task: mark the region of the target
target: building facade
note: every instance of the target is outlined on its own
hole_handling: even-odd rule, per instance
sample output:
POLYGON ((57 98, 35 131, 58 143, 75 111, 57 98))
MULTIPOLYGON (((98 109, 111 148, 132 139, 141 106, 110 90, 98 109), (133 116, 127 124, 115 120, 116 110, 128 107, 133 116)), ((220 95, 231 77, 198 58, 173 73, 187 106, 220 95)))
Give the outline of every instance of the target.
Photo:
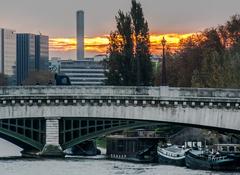
POLYGON ((25 79, 27 79, 30 72, 39 71, 41 70, 48 71, 49 67, 49 63, 48 61, 49 57, 49 53, 48 36, 30 34, 26 33, 22 33, 24 34, 17 34, 17 85, 21 85, 25 79))
POLYGON ((4 74, 6 76, 8 85, 16 85, 16 34, 14 30, 5 29, 1 29, 0 27, 0 73, 4 74))
POLYGON ((17 83, 18 85, 22 84, 25 79, 27 78, 29 73, 33 71, 35 71, 35 56, 36 58, 35 51, 35 35, 31 34, 17 34, 17 83))
POLYGON ((97 62, 92 59, 87 59, 89 60, 73 61, 61 61, 60 68, 60 74, 67 75, 70 79, 72 85, 83 85, 87 86, 92 85, 102 85, 104 84, 104 80, 106 80, 105 73, 105 69, 101 62, 97 62))
POLYGON ((49 71, 56 74, 59 74, 60 72, 61 58, 57 57, 52 57, 50 61, 49 62, 49 71))
POLYGON ((49 64, 49 38, 48 36, 40 35, 36 35, 35 38, 35 55, 36 57, 35 62, 35 66, 36 70, 48 70, 49 64))

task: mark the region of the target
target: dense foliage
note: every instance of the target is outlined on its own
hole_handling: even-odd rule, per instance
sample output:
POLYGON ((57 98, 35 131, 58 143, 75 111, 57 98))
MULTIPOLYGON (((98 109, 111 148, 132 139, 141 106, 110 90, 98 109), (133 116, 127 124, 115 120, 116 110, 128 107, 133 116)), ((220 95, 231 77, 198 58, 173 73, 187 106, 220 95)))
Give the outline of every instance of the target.
MULTIPOLYGON (((240 15, 234 15, 223 25, 207 29, 181 41, 179 45, 179 49, 175 54, 167 53, 167 75, 169 86, 192 87, 208 87, 231 88, 240 88, 240 15)), ((111 33, 109 38, 110 42, 108 49, 109 57, 105 62, 109 71, 106 74, 108 78, 106 83, 112 85, 124 85, 128 86, 135 85, 154 85, 152 84, 159 85, 161 74, 161 67, 153 72, 153 68, 150 59, 150 53, 149 48, 150 46, 148 25, 144 17, 141 4, 133 0, 130 13, 123 13, 121 10, 116 17, 117 30, 111 33)))
POLYGON ((236 15, 231 17, 229 21, 224 25, 219 26, 215 28, 209 28, 204 31, 194 35, 185 40, 182 40, 180 44, 180 48, 178 52, 168 57, 168 80, 170 86, 192 87, 212 87, 235 88, 240 88, 240 15, 236 15))
POLYGON ((105 62, 106 66, 108 70, 106 74, 108 78, 105 84, 112 85, 122 85, 126 86, 137 85, 143 85, 147 86, 152 84, 153 80, 153 74, 152 67, 150 59, 151 54, 149 49, 150 45, 150 40, 148 24, 144 17, 142 8, 140 3, 138 3, 134 0, 132 0, 132 7, 130 12, 126 13, 119 11, 117 17, 116 15, 117 30, 111 33, 109 39, 110 43, 108 49, 109 58, 105 62))

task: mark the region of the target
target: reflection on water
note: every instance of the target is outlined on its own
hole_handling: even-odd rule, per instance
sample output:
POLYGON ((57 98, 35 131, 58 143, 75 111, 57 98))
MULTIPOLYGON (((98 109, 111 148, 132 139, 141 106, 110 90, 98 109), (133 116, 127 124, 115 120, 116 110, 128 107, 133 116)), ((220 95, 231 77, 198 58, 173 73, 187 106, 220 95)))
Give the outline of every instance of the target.
POLYGON ((74 157, 62 159, 28 159, 17 157, 19 158, 10 158, 5 155, 18 156, 20 149, 6 142, 0 141, 0 156, 6 158, 0 158, 0 175, 64 175, 236 175, 240 173, 228 172, 230 173, 222 172, 214 172, 208 171, 192 170, 182 167, 168 166, 164 165, 152 164, 137 164, 126 162, 114 161, 106 160, 101 157, 98 160, 94 159, 78 158, 74 157))

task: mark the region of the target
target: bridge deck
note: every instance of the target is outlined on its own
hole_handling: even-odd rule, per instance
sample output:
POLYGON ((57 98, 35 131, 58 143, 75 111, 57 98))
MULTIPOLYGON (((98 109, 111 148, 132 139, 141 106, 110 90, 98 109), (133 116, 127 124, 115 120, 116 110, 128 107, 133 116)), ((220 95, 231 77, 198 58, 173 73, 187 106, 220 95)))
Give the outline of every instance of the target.
POLYGON ((91 96, 127 96, 142 97, 140 96, 147 97, 157 97, 178 98, 212 98, 235 99, 240 98, 240 89, 220 89, 208 88, 210 89, 204 88, 186 88, 164 87, 128 87, 120 86, 116 87, 112 86, 13 86, 11 87, 0 87, 0 97, 4 97, 11 96, 9 97, 18 96, 50 96, 84 96, 82 95, 91 96))
POLYGON ((0 88, 0 119, 7 118, 21 118, 25 117, 32 118, 40 117, 51 118, 74 117, 99 118, 111 118, 148 121, 179 123, 196 126, 212 127, 240 131, 240 118, 239 114, 240 106, 240 90, 236 89, 211 89, 189 88, 159 87, 128 87, 90 86, 36 86, 20 87, 4 87, 0 88))

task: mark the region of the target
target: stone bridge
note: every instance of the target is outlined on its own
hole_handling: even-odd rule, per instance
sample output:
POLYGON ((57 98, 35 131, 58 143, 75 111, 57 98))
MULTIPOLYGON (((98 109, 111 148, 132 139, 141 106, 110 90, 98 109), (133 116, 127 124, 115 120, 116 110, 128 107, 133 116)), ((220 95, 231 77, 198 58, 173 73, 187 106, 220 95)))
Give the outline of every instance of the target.
POLYGON ((28 151, 37 150, 42 155, 57 155, 62 154, 62 150, 69 148, 81 142, 109 133, 127 128, 131 128, 143 126, 150 124, 162 122, 180 124, 205 128, 211 128, 236 132, 240 133, 240 90, 226 89, 204 89, 161 87, 109 87, 105 86, 99 87, 63 86, 34 86, 32 87, 4 87, 0 88, 0 137, 1 137, 19 146, 28 151))

